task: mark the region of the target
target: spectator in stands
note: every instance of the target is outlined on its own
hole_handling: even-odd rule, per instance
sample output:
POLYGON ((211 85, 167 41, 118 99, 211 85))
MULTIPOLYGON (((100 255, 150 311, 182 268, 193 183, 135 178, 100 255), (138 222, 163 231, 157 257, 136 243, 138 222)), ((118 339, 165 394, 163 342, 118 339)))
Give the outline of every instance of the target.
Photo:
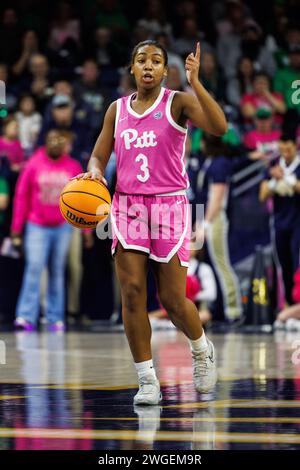
POLYGON ((67 77, 71 80, 74 75, 74 70, 82 60, 82 46, 80 40, 80 23, 73 13, 73 6, 68 2, 64 1, 58 3, 58 10, 56 10, 56 15, 50 29, 48 44, 47 54, 52 67, 56 68, 63 76, 67 77))
POLYGON ((71 83, 67 80, 65 80, 61 79, 54 82, 53 87, 53 97, 57 95, 66 95, 70 97, 71 99, 73 96, 73 87, 71 83))
POLYGON ((15 114, 19 127, 19 133, 21 145, 27 157, 31 154, 34 148, 41 128, 42 122, 42 116, 36 110, 36 106, 35 101, 32 95, 28 94, 24 94, 20 99, 18 109, 15 114))
POLYGON ((236 107, 240 106, 241 99, 243 95, 253 93, 253 80, 255 71, 253 62, 249 57, 244 56, 239 59, 236 75, 232 78, 228 80, 227 85, 227 99, 230 104, 236 107))
POLYGON ((92 18, 90 18, 90 21, 96 22, 96 26, 101 28, 106 27, 110 29, 115 33, 117 33, 120 35, 124 34, 129 28, 129 24, 127 19, 122 10, 122 3, 117 0, 99 0, 94 3, 94 12, 92 9, 91 12, 92 18))
POLYGON ((44 145, 46 135, 50 129, 57 129, 63 131, 68 131, 72 133, 74 137, 74 140, 71 155, 82 163, 84 167, 86 161, 89 157, 89 153, 93 144, 92 133, 92 129, 89 122, 86 120, 81 121, 74 115, 74 103, 70 97, 66 95, 55 95, 52 101, 51 118, 48 122, 44 122, 37 143, 39 145, 44 145))
POLYGON ((258 108, 256 112, 254 121, 255 125, 255 129, 246 133, 244 136, 244 145, 249 151, 249 156, 251 159, 258 160, 274 156, 274 153, 277 153, 279 138, 280 140, 281 130, 273 127, 273 120, 272 111, 268 108, 258 108))
POLYGON ((226 83, 222 76, 221 70, 217 66, 216 58, 213 52, 208 52, 208 51, 201 54, 201 80, 206 89, 212 94, 217 101, 222 101, 225 99, 226 83))
POLYGON ((203 164, 199 172, 196 191, 196 202, 200 204, 204 204, 205 210, 205 219, 201 227, 201 221, 196 221, 196 227, 200 228, 200 235, 204 231, 210 258, 218 278, 221 287, 223 299, 225 319, 230 322, 240 321, 242 315, 241 296, 238 280, 232 267, 228 254, 228 227, 229 223, 227 215, 227 209, 230 187, 230 180, 232 172, 232 164, 230 159, 226 156, 228 149, 221 138, 205 134, 204 133, 202 143, 202 150, 205 157, 203 164))
POLYGON ((174 9, 172 12, 172 25, 174 32, 174 36, 179 37, 182 32, 182 27, 183 23, 186 18, 195 18, 198 20, 197 2, 194 0, 177 0, 174 5, 174 9))
POLYGON ((245 55, 249 57, 253 60, 259 70, 264 70, 268 75, 273 76, 276 70, 276 63, 274 58, 272 48, 271 51, 269 45, 266 41, 261 28, 254 20, 248 19, 245 23, 242 33, 240 46, 241 56, 245 55))
POLYGON ((113 45, 112 40, 112 31, 108 28, 98 28, 95 32, 95 42, 96 46, 95 55, 97 59, 97 64, 104 66, 111 65, 112 61, 113 61, 112 52, 113 45))
POLYGON ((147 28, 149 32, 152 37, 156 35, 160 32, 166 35, 172 46, 173 38, 173 33, 171 24, 167 19, 166 13, 163 4, 158 0, 148 0, 145 15, 144 17, 138 20, 137 25, 141 25, 147 28))
POLYGON ((274 239, 279 262, 282 269, 282 273, 285 289, 285 297, 288 304, 292 303, 293 276, 299 267, 300 263, 299 255, 300 253, 300 158, 297 154, 297 149, 294 136, 287 134, 283 134, 280 139, 279 148, 281 157, 278 163, 276 162, 268 171, 265 178, 260 187, 260 198, 261 202, 265 202, 268 198, 273 198, 273 223, 274 239))
POLYGON ((13 8, 7 8, 3 11, 0 26, 0 44, 2 45, 0 49, 0 61, 10 66, 16 62, 19 52, 19 43, 20 45, 21 32, 19 23, 19 19, 16 12, 13 8))
POLYGON ((50 31, 48 46, 52 49, 57 51, 65 46, 67 41, 71 40, 79 46, 80 32, 80 21, 73 16, 72 6, 68 1, 64 1, 59 3, 56 11, 56 15, 52 25, 50 31))
POLYGON ((39 300, 41 275, 45 267, 48 266, 48 298, 46 316, 50 329, 55 331, 64 329, 64 279, 66 260, 73 228, 63 219, 59 207, 59 196, 62 189, 69 179, 81 171, 80 164, 64 153, 66 139, 59 131, 53 130, 47 134, 45 147, 38 149, 28 162, 18 181, 14 201, 12 228, 11 234, 14 246, 24 245, 25 261, 25 269, 22 287, 18 301, 15 324, 17 328, 25 330, 32 330, 36 328, 39 314, 39 300), (23 239, 23 231, 26 225, 23 239))
POLYGON ((198 30, 197 18, 190 17, 183 20, 182 31, 179 38, 175 41, 174 46, 174 50, 182 57, 186 57, 190 52, 190 51, 195 49, 195 44, 201 40, 201 54, 208 50, 212 50, 212 47, 202 38, 203 34, 198 30))
POLYGON ((9 162, 11 170, 16 173, 20 171, 25 161, 25 155, 20 142, 19 137, 19 128, 17 120, 14 116, 8 116, 5 120, 3 124, 3 134, 0 138, 0 157, 6 157, 9 162))
POLYGON ((296 144, 299 151, 300 149, 300 123, 296 128, 296 144))
POLYGON ((121 73, 120 81, 115 96, 113 93, 112 97, 112 101, 119 98, 123 96, 127 96, 135 92, 136 90, 136 86, 134 78, 132 74, 131 75, 126 67, 121 73))
MULTIPOLYGON (((134 28, 130 37, 130 41, 131 47, 134 47, 134 45, 149 39, 150 35, 150 31, 148 29, 145 25, 136 25, 134 28)), ((128 56, 127 54, 127 58, 128 60, 128 56)))
POLYGON ((183 89, 186 85, 186 74, 183 60, 182 59, 179 54, 175 53, 171 48, 169 39, 167 34, 163 32, 160 32, 156 34, 155 39, 157 41, 165 48, 168 54, 168 67, 172 66, 176 66, 178 69, 180 73, 181 82, 181 86, 183 89))
POLYGON ((297 110, 298 114, 298 123, 300 120, 300 100, 292 99, 295 92, 295 88, 293 87, 293 83, 298 80, 300 80, 300 43, 289 46, 288 54, 289 64, 288 66, 284 68, 277 71, 274 78, 274 90, 279 93, 283 95, 286 105, 288 109, 293 109, 297 110))
POLYGON ((33 95, 36 100, 37 108, 39 112, 43 113, 45 107, 48 101, 51 96, 52 91, 51 87, 53 81, 47 57, 45 55, 37 53, 32 55, 30 59, 29 64, 30 77, 24 79, 20 86, 22 92, 29 92, 33 95))
POLYGON ((104 67, 117 67, 125 64, 127 59, 127 55, 123 46, 115 40, 112 30, 107 27, 100 27, 95 30, 94 34, 93 55, 96 59, 99 66, 104 67))
POLYGON ((218 56, 218 61, 222 68, 226 78, 230 78, 234 76, 236 72, 236 68, 239 60, 242 56, 247 56, 251 58, 254 63, 256 68, 260 70, 265 70, 271 77, 275 72, 276 68, 276 64, 272 54, 263 40, 262 30, 254 20, 246 19, 241 34, 227 34, 219 38, 217 46, 218 56))
POLYGON ((258 108, 269 108, 274 114, 274 123, 280 125, 283 123, 283 115, 286 111, 286 107, 283 95, 280 93, 271 91, 271 84, 269 76, 261 71, 255 74, 253 81, 253 92, 244 94, 241 101, 241 111, 244 118, 247 123, 252 123, 252 121, 258 108))
POLYGON ((75 97, 74 92, 73 85, 69 81, 65 80, 58 80, 53 85, 53 93, 51 101, 48 104, 44 113, 43 120, 43 125, 47 127, 52 120, 52 110, 53 106, 54 98, 59 95, 64 95, 69 97, 74 107, 74 115, 78 121, 85 126, 92 122, 92 109, 89 104, 85 103, 82 97, 79 95, 75 97))
POLYGON ((100 85, 100 72, 96 61, 92 59, 86 59, 82 66, 81 77, 74 84, 74 95, 76 102, 82 101, 92 110, 91 117, 91 125, 95 132, 98 131, 102 124, 104 114, 110 102, 110 91, 100 85))
POLYGON ((216 28, 218 35, 222 36, 233 33, 237 34, 241 34, 244 26, 245 20, 252 16, 250 10, 249 12, 249 7, 239 0, 227 0, 224 2, 217 2, 213 5, 211 13, 213 18, 213 23, 216 24, 216 28))
POLYGON ((17 95, 16 91, 13 86, 11 86, 8 72, 8 68, 6 64, 2 63, 0 63, 0 81, 4 82, 5 84, 5 105, 8 111, 8 112, 12 112, 14 109, 17 103, 17 95))
POLYGON ((182 83, 181 79, 180 72, 177 66, 173 65, 169 66, 168 67, 168 74, 165 80, 165 86, 173 90, 179 91, 183 91, 182 83))
POLYGON ((29 65, 32 55, 39 53, 39 39, 36 32, 32 30, 28 30, 23 34, 22 43, 22 48, 21 53, 18 59, 14 65, 13 64, 12 70, 13 74, 18 77, 24 74, 29 73, 29 65))
POLYGON ((291 21, 288 22, 287 17, 286 20, 285 28, 283 28, 282 35, 281 33, 278 41, 279 45, 278 49, 276 50, 275 57, 279 69, 282 69, 288 66, 290 62, 289 58, 289 54, 293 49, 295 45, 300 44, 300 30, 299 26, 295 20, 295 22, 291 21))
POLYGON ((1 158, 0 161, 0 248, 2 244, 2 242, 6 234, 5 231, 5 213, 8 207, 9 203, 9 186, 8 182, 5 177, 1 174, 1 158))

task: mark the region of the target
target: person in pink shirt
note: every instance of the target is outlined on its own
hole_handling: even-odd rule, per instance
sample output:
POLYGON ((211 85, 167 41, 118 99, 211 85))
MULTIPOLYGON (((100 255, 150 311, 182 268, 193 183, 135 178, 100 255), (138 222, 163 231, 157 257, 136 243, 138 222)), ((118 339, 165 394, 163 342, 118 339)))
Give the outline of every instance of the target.
POLYGON ((15 117, 10 116, 5 119, 3 126, 3 134, 0 138, 0 157, 5 157, 9 160, 10 167, 13 172, 19 172, 25 162, 25 155, 20 142, 19 137, 19 128, 18 123, 15 117))
POLYGON ((254 160, 262 159, 270 157, 276 153, 278 149, 278 144, 281 134, 281 129, 273 129, 273 121, 272 112, 267 108, 260 108, 256 111, 255 118, 255 129, 245 134, 244 139, 244 145, 249 151, 249 157, 254 160))
POLYGON ((242 96, 240 107, 241 107, 241 111, 246 123, 252 123, 256 112, 260 108, 269 108, 274 115, 274 123, 279 126, 283 121, 283 116, 286 111, 286 107, 283 96, 279 93, 271 91, 270 87, 271 83, 268 75, 262 72, 259 72, 255 74, 253 81, 253 89, 252 93, 247 93, 242 96))
POLYGON ((14 246, 20 248, 24 237, 25 270, 21 290, 17 304, 15 326, 20 329, 31 330, 35 329, 38 321, 39 309, 39 298, 41 274, 47 265, 49 274, 48 279, 47 308, 46 315, 50 330, 64 330, 64 278, 67 254, 72 233, 72 228, 62 217, 59 206, 59 198, 61 191, 67 182, 81 170, 80 164, 75 160, 65 153, 68 143, 66 134, 56 130, 50 130, 46 138, 46 146, 38 149, 28 161, 18 180, 13 205, 13 214, 11 230, 11 235, 14 246))

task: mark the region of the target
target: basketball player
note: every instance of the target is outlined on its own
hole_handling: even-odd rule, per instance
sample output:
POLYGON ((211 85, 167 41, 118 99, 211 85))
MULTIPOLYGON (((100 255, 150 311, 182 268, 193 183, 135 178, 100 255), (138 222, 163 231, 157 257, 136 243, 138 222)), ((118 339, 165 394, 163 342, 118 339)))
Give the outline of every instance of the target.
POLYGON ((193 372, 195 387, 200 392, 207 392, 213 389, 217 379, 214 347, 204 334, 196 306, 185 295, 187 270, 189 258, 190 225, 189 208, 186 190, 189 185, 183 159, 187 130, 186 123, 189 119, 193 124, 215 135, 221 135, 226 131, 227 125, 223 112, 199 81, 200 53, 200 43, 196 47, 196 52, 187 57, 185 65, 187 79, 195 95, 164 89, 160 84, 167 75, 167 54, 164 48, 155 41, 148 40, 138 44, 132 52, 131 71, 137 84, 137 92, 113 102, 106 113, 102 130, 93 150, 87 173, 77 176, 84 178, 93 178, 105 182, 103 175, 113 147, 117 158, 117 182, 111 210, 111 217, 113 233, 112 253, 115 257, 117 274, 120 284, 122 303, 122 313, 125 330, 139 379, 139 390, 134 399, 134 405, 157 405, 161 399, 160 386, 153 366, 150 341, 151 332, 146 305, 147 288, 146 281, 148 258, 154 260, 153 268, 160 300, 174 324, 183 331, 189 340, 193 359, 193 372), (166 220, 172 209, 180 218, 179 229, 166 220), (145 237, 153 224, 159 227, 159 239, 150 235, 145 237), (140 222, 141 237, 131 231, 133 220, 140 222), (150 210, 157 204, 162 211, 163 224, 158 224, 157 211, 150 210), (170 228, 170 237, 161 237, 161 231, 170 228), (132 207, 141 209, 135 218, 132 207), (125 196, 127 206, 123 208, 125 196))

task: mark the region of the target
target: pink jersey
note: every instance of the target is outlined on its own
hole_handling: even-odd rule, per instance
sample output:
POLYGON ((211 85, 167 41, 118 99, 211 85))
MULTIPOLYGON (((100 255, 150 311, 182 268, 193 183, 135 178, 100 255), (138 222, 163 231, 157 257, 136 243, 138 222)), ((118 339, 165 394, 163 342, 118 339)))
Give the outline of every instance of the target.
POLYGON ((150 108, 140 115, 131 108, 131 100, 135 94, 118 99, 117 104, 115 131, 115 151, 117 159, 117 180, 116 191, 128 194, 155 195, 183 191, 190 186, 185 167, 185 144, 188 130, 178 125, 171 116, 171 106, 173 98, 176 92, 162 87, 159 96, 150 108))

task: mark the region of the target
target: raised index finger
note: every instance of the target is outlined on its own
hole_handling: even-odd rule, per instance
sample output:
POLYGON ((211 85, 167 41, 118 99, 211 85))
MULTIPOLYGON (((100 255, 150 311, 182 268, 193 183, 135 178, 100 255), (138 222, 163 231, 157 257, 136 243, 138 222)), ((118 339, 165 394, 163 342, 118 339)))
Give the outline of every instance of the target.
POLYGON ((197 42, 196 49, 195 58, 198 60, 200 60, 200 42, 197 42))

